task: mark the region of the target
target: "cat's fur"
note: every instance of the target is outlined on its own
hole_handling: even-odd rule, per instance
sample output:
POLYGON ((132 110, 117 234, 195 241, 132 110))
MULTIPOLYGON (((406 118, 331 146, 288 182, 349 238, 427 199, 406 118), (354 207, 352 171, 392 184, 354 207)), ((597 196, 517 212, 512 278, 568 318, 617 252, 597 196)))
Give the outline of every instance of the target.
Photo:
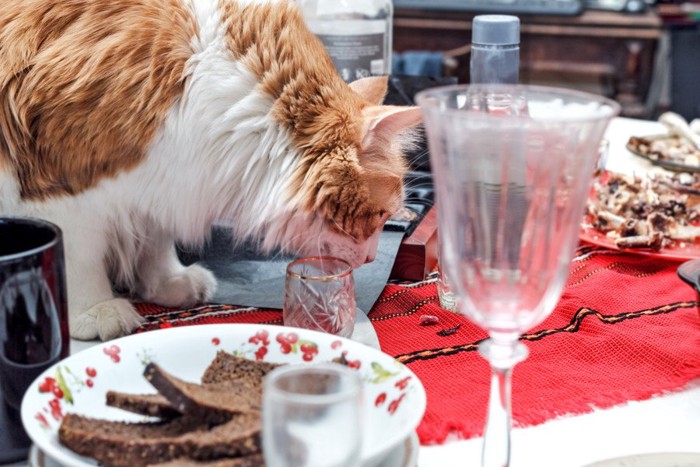
POLYGON ((71 336, 80 339, 108 339, 131 332, 142 320, 129 301, 113 294, 113 286, 124 287, 141 299, 168 306, 186 306, 209 299, 215 289, 215 277, 199 265, 184 267, 176 258, 174 241, 202 246, 214 221, 230 221, 235 238, 257 240, 264 249, 282 248, 304 254, 327 254, 344 257, 357 266, 373 258, 382 224, 402 205, 405 131, 421 119, 416 108, 379 106, 386 91, 386 78, 371 78, 346 85, 339 77, 319 41, 308 31, 295 4, 287 0, 13 0, 0 8, 0 215, 30 215, 56 222, 63 230, 66 250, 71 336))

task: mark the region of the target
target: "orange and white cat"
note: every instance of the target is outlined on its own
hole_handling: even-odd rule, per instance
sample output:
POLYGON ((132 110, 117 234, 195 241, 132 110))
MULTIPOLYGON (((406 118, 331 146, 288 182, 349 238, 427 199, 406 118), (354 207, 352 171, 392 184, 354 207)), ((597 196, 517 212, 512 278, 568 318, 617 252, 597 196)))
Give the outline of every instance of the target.
POLYGON ((356 266, 373 259, 382 225, 402 204, 405 163, 401 154, 421 116, 416 108, 380 105, 386 92, 386 78, 369 78, 346 85, 335 71, 320 42, 307 29, 296 5, 290 0, 12 0, 0 10, 0 215, 28 215, 48 219, 63 228, 66 252, 71 336, 80 339, 109 339, 129 333, 142 321, 129 300, 113 293, 114 287, 129 290, 133 297, 167 306, 187 306, 210 299, 217 283, 211 273, 199 265, 183 266, 176 257, 175 241, 202 246, 217 220, 231 224, 235 238, 256 240, 266 250, 281 248, 303 254, 325 254, 343 257, 356 266))

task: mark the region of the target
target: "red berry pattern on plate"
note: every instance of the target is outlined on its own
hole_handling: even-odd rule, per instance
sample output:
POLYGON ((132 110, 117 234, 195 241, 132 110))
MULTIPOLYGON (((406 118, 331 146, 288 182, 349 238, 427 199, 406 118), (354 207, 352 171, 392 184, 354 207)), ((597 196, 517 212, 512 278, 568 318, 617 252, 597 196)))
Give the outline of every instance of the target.
POLYGON ((281 333, 276 336, 276 340, 280 345, 280 351, 284 354, 296 353, 296 345, 300 337, 294 332, 288 333, 281 333))
POLYGON ((262 346, 258 348, 258 350, 254 353, 256 360, 257 360, 261 361, 265 359, 264 358, 268 351, 267 346, 262 346))
POLYGON ((260 330, 262 331, 259 331, 253 336, 248 339, 248 342, 255 344, 262 344, 263 346, 267 346, 270 344, 268 331, 264 330, 260 330))
POLYGON ((54 387, 56 386, 56 382, 55 378, 51 377, 46 377, 43 382, 39 385, 39 392, 52 392, 54 387))
MULTIPOLYGON (((74 393, 79 392, 82 387, 90 388, 94 387, 94 380, 97 376, 97 370, 92 366, 85 367, 84 372, 87 377, 84 380, 66 366, 57 366, 56 371, 54 376, 47 376, 38 384, 38 393, 49 395, 50 399, 44 409, 45 414, 50 414, 51 418, 59 422, 63 417, 63 410, 62 403, 74 404, 74 393)), ((41 427, 46 429, 50 429, 49 420, 43 413, 39 412, 33 417, 39 422, 41 427)))
POLYGON ((40 424, 40 426, 44 429, 49 429, 50 427, 49 423, 44 414, 40 412, 38 412, 34 417, 40 424))
MULTIPOLYGON (((60 366, 57 368, 55 377, 47 376, 40 383, 38 387, 39 393, 46 394, 50 396, 48 403, 48 408, 43 409, 46 413, 50 414, 53 419, 57 421, 61 420, 63 416, 61 402, 62 401, 73 404, 73 399, 71 391, 68 386, 61 370, 60 366)), ((41 426, 45 428, 49 428, 48 418, 40 412, 35 415, 35 419, 39 421, 41 426)))
MULTIPOLYGON (((393 382, 393 386, 397 390, 391 389, 389 393, 385 392, 380 393, 376 398, 374 402, 375 407, 379 408, 383 406, 388 399, 392 398, 390 403, 386 406, 386 410, 390 415, 394 415, 409 391, 413 389, 410 384, 413 377, 409 375, 400 378, 393 382), (391 392, 398 392, 398 394, 389 396, 391 392)), ((377 362, 371 362, 372 375, 364 381, 375 384, 383 384, 390 381, 396 377, 400 376, 400 371, 394 372, 386 368, 377 362)), ((351 361, 347 359, 347 352, 344 351, 339 359, 333 360, 345 364, 352 368, 351 361)), ((357 359, 357 364, 362 363, 357 359)))
POLYGON ((318 356, 318 348, 317 344, 307 341, 301 341, 299 348, 303 354, 302 359, 307 362, 312 361, 317 354, 318 356))
POLYGON ((268 352, 268 347, 270 343, 269 338, 269 333, 265 330, 259 331, 248 339, 248 343, 258 345, 258 349, 254 352, 255 360, 263 361, 268 352))
POLYGON ((375 407, 377 407, 381 406, 385 402, 387 398, 387 394, 384 392, 383 392, 377 396, 375 400, 375 407))
POLYGON ((281 353, 286 355, 301 352, 302 360, 306 362, 312 362, 319 352, 318 345, 313 342, 305 340, 300 340, 299 335, 293 331, 288 333, 281 333, 276 336, 276 342, 279 343, 281 353))
POLYGON ((214 346, 219 346, 220 344, 220 339, 217 337, 213 337, 211 341, 214 346))
POLYGON ((119 346, 112 344, 114 345, 104 347, 103 350, 104 353, 109 356, 111 360, 115 363, 119 363, 121 359, 119 353, 120 355, 121 350, 119 346))
POLYGON ((388 407, 388 412, 393 415, 398 409, 401 402, 402 402, 406 395, 406 393, 402 393, 399 397, 391 402, 388 407))
POLYGON ((69 403, 73 403, 72 393, 67 384, 60 367, 57 367, 55 378, 48 376, 40 383, 38 388, 40 393, 49 393, 57 399, 64 399, 69 403))
POLYGON ((60 400, 58 399, 54 399, 49 402, 50 412, 54 420, 59 421, 63 418, 62 408, 61 407, 60 400))
POLYGON ((86 367, 85 372, 88 377, 85 382, 86 386, 90 388, 94 387, 94 383, 92 378, 95 378, 97 374, 96 370, 92 367, 86 367))
POLYGON ((395 387, 400 388, 398 389, 404 390, 406 389, 411 378, 411 376, 407 376, 407 377, 401 379, 395 383, 395 387))

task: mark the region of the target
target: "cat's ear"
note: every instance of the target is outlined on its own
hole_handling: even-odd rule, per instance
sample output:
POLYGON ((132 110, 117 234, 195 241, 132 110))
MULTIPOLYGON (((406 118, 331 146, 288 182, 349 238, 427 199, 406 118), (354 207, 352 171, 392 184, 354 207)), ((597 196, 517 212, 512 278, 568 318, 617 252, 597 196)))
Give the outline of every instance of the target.
POLYGON ((365 147, 373 141, 377 140, 384 141, 389 141, 406 130, 413 128, 421 122, 422 115, 419 107, 407 106, 377 106, 373 107, 369 107, 364 110, 367 127, 367 131, 363 139, 363 146, 365 147))
POLYGON ((388 76, 377 76, 375 77, 368 77, 359 79, 349 83, 351 89, 365 100, 375 105, 382 105, 388 89, 388 76))

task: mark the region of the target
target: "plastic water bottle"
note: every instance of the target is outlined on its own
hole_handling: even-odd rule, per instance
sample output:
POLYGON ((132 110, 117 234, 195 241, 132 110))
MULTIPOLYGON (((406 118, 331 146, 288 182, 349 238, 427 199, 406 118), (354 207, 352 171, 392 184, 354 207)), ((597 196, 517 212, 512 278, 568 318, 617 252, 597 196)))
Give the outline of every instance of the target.
POLYGON ((479 15, 474 18, 472 24, 472 42, 470 68, 470 83, 475 84, 516 84, 519 79, 519 62, 520 22, 518 17, 507 15, 479 15))
POLYGON ((387 75, 391 73, 392 49, 393 5, 391 0, 298 0, 310 30, 322 41, 336 68, 346 82, 373 75, 387 75))
MULTIPOLYGON (((516 84, 519 80, 519 65, 520 21, 518 17, 509 15, 479 15, 473 18, 472 27, 472 42, 470 68, 470 84, 516 84)), ((438 264, 439 272, 437 285, 439 301, 442 308, 452 311, 457 311, 456 297, 451 289, 449 278, 440 265, 440 256, 443 256, 445 240, 440 236, 438 230, 438 264)), ((517 183, 521 178, 524 185, 524 162, 515 159, 512 165, 513 178, 517 183)), ((521 228, 524 220, 516 217, 510 221, 511 228, 521 228)), ((497 95, 486 105, 493 106, 492 111, 497 112, 499 100, 497 95)), ((500 172, 491 174, 494 187, 500 183, 500 172)), ((517 252, 513 251, 511 261, 517 261, 517 252)), ((514 202, 519 202, 519 197, 514 195, 514 202)), ((493 201, 497 202, 499 198, 494 194, 493 201)), ((509 104, 503 107, 511 109, 513 107, 509 104)))

